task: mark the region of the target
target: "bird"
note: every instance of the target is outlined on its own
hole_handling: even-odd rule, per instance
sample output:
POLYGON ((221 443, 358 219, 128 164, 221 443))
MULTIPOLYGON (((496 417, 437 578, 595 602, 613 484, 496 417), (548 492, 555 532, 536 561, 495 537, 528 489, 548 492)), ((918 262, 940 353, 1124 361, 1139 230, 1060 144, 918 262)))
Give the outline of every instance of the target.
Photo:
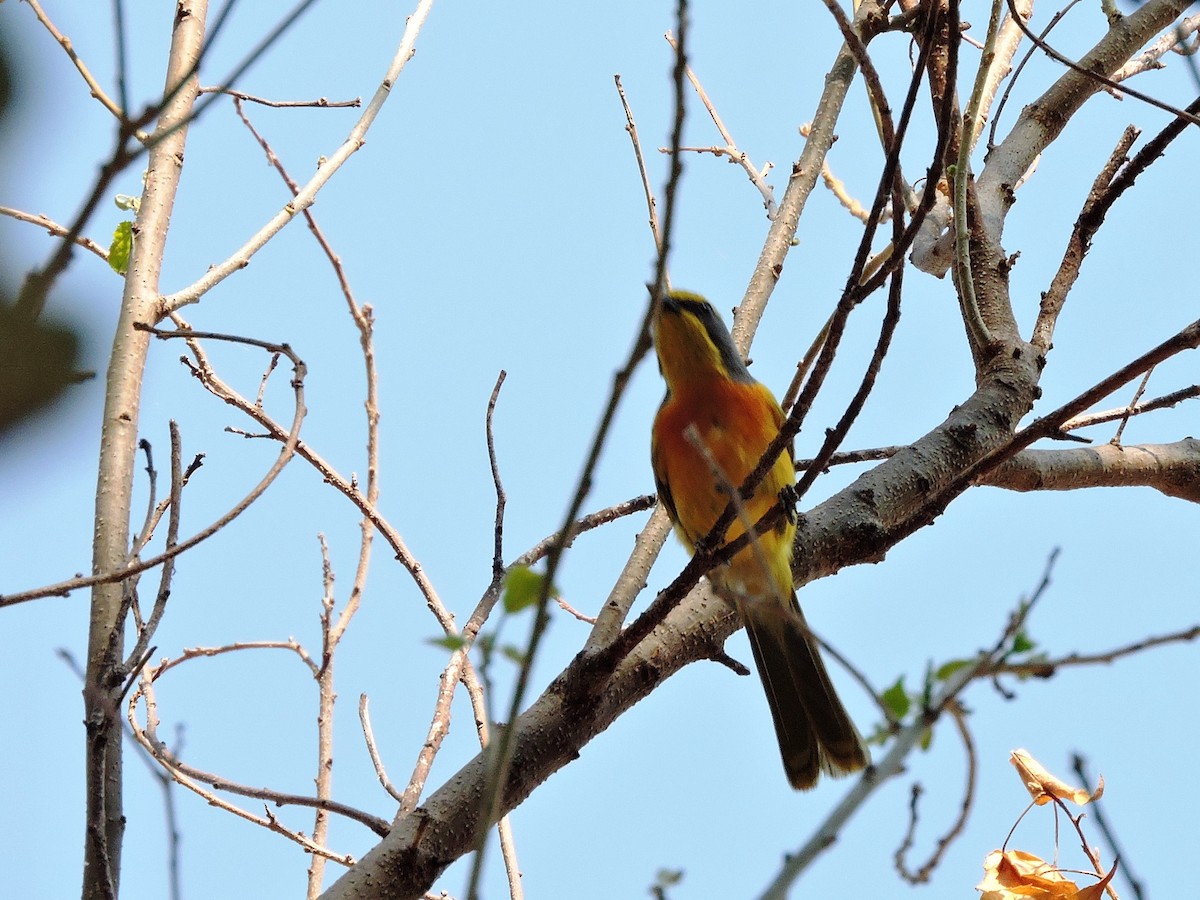
MULTIPOLYGON (((679 538, 692 554, 730 503, 730 487, 739 488, 780 432, 785 416, 771 391, 751 375, 722 319, 701 295, 675 289, 664 295, 650 320, 653 343, 667 391, 652 424, 651 461, 658 494, 679 538)), ((796 597, 791 569, 792 550, 796 529, 790 494, 795 481, 793 450, 789 445, 775 460, 721 540, 729 544, 747 531, 742 519, 754 525, 782 501, 787 514, 707 575, 711 582, 733 599, 745 627, 770 709, 787 780, 798 791, 814 788, 823 772, 834 777, 863 769, 870 762, 866 747, 835 690, 796 597)))

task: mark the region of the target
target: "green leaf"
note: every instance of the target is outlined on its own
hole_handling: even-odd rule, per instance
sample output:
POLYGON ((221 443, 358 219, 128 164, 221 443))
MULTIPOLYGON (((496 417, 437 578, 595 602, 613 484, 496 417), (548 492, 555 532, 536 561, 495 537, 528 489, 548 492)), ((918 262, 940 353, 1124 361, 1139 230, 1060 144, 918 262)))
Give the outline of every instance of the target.
POLYGON ((525 665, 528 658, 526 654, 514 645, 509 644, 502 647, 501 652, 505 657, 519 666, 525 665))
POLYGON ((1037 644, 1022 630, 1017 633, 1014 637, 1011 653, 1023 653, 1032 650, 1037 644))
POLYGON ((933 738, 933 730, 931 727, 925 729, 919 741, 919 745, 922 751, 928 751, 932 744, 933 738))
POLYGON ((655 885, 661 887, 667 887, 679 884, 683 881, 684 873, 682 869, 669 869, 661 868, 656 874, 655 885))
POLYGON ((896 719, 903 719, 910 709, 911 702, 904 685, 904 678, 902 674, 893 685, 884 691, 881 698, 885 707, 889 710, 896 719))
POLYGON ((971 664, 973 660, 963 659, 955 659, 947 662, 943 664, 936 670, 935 677, 938 681, 946 681, 957 672, 971 664))
MULTIPOLYGON (((543 593, 545 577, 525 566, 514 566, 505 574, 502 599, 505 611, 509 613, 516 613, 528 607, 535 605, 543 593)), ((551 586, 546 592, 547 597, 557 597, 557 591, 551 586)))
POLYGON ((864 738, 865 742, 869 745, 883 747, 891 737, 894 732, 892 728, 886 727, 881 723, 875 723, 873 730, 869 735, 864 738))
POLYGON ((132 221, 123 221, 115 229, 109 251, 108 262, 111 268, 121 276, 127 273, 133 243, 132 221))
POLYGON ((426 641, 429 645, 442 647, 454 651, 461 649, 465 644, 465 638, 460 635, 445 635, 438 638, 428 638, 426 641))

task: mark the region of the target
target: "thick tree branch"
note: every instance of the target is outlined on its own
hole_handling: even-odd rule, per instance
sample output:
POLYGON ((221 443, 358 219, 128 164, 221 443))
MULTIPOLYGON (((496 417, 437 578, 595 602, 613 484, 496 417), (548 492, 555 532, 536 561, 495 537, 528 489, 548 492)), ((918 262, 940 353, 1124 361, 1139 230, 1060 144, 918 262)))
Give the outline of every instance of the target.
MULTIPOLYGON (((854 53, 848 44, 843 44, 825 80, 825 86, 802 153, 792 167, 791 176, 767 235, 762 252, 756 264, 743 301, 736 312, 732 332, 736 346, 744 353, 748 347, 770 296, 782 271, 785 259, 793 243, 800 217, 815 186, 828 151, 836 139, 835 126, 857 70, 854 53)), ((864 45, 871 39, 865 33, 867 20, 884 18, 883 12, 876 0, 859 3, 853 24, 864 45)))
MULTIPOLYGON (((135 238, 107 375, 96 496, 92 572, 99 575, 124 569, 129 557, 129 515, 135 469, 141 387, 150 335, 136 326, 151 325, 169 222, 177 188, 189 120, 199 87, 194 72, 203 44, 206 0, 181 1, 177 7, 164 87, 165 103, 155 133, 166 136, 152 144, 140 207, 133 229, 135 238)), ((83 885, 84 900, 108 900, 118 895, 123 824, 121 733, 116 706, 123 683, 123 642, 127 592, 133 590, 133 582, 99 583, 93 588, 84 694, 87 737, 87 815, 83 885)))
POLYGON ((1104 445, 1058 450, 1025 450, 986 475, 985 484, 1017 491, 1056 491, 1103 487, 1132 486, 1151 487, 1165 495, 1200 503, 1200 440, 1190 437, 1171 444, 1153 444, 1130 446, 1104 445))
MULTIPOLYGON (((981 213, 988 231, 998 240, 1002 237, 1004 217, 1014 201, 1013 189, 1041 153, 1060 136, 1069 121, 1088 99, 1105 89, 1103 83, 1072 69, 1066 72, 1040 97, 1025 107, 1009 135, 995 148, 978 179, 981 213)), ((1166 28, 1191 5, 1191 0, 1149 0, 1111 29, 1079 62, 1081 68, 1111 75, 1121 68, 1133 54, 1166 28)))
MULTIPOLYGON (((1024 108, 1010 132, 988 155, 986 164, 976 180, 982 226, 998 244, 1002 238, 1005 216, 1015 201, 1016 186, 1024 179, 1039 155, 1059 137, 1072 117, 1094 95, 1105 90, 1105 84, 1073 69, 1066 72, 1042 95, 1024 108)), ((1191 5, 1190 0, 1149 0, 1107 32, 1079 62, 1080 68, 1112 76, 1138 51, 1165 29, 1191 5)), ((924 271, 942 276, 950 266, 953 232, 944 232, 936 242, 923 242, 913 261, 924 271)))

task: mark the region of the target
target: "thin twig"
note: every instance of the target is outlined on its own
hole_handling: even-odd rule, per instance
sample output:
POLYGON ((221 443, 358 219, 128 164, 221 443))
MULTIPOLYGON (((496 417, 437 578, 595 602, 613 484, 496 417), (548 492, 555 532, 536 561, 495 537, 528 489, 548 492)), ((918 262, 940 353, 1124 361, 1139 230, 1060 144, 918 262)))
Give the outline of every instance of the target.
POLYGON ((367 749, 380 782, 387 793, 399 802, 403 802, 403 795, 394 785, 391 781, 378 751, 370 721, 368 697, 365 693, 360 695, 359 708, 359 717, 367 749))
POLYGON ((883 700, 880 693, 871 682, 864 671, 854 663, 836 647, 827 641, 821 634, 816 631, 805 621, 802 626, 806 634, 819 645, 824 653, 839 664, 859 685, 863 692, 876 706, 883 717, 889 721, 893 720, 894 716, 883 700))
POLYGON ((1183 401, 1200 397, 1200 383, 1161 396, 1140 404, 1076 416, 1064 423, 1063 430, 1068 432, 1127 417, 1140 415, 1160 409, 1173 407, 1183 401))
POLYGON ((522 874, 517 861, 515 843, 510 816, 506 815, 500 819, 497 828, 500 847, 502 856, 505 866, 509 889, 510 900, 523 900, 522 874))
POLYGON ((657 213, 657 207, 642 151, 635 121, 622 84, 620 74, 615 74, 614 79, 626 118, 626 130, 630 137, 643 187, 648 213, 648 220, 656 250, 662 253, 662 235, 657 213))
MULTIPOLYGON (((888 459, 904 448, 900 446, 886 446, 875 448, 865 448, 860 450, 846 451, 840 451, 833 454, 824 463, 826 472, 832 466, 850 464, 888 459)), ((795 461, 795 468, 799 471, 813 467, 817 460, 813 459, 801 459, 795 461)))
MULTIPOLYGON (((126 121, 126 110, 111 99, 93 75, 82 59, 75 50, 71 39, 62 34, 49 18, 37 0, 25 0, 43 26, 60 45, 85 82, 91 95, 120 122, 126 121)), ((140 132, 137 139, 144 140, 146 135, 140 132)))
POLYGON ((801 499, 817 478, 825 469, 834 452, 846 436, 874 387, 900 318, 900 305, 902 290, 902 268, 898 268, 893 275, 889 291, 886 311, 881 324, 879 336, 858 388, 835 426, 827 430, 825 438, 813 464, 806 468, 796 484, 796 496, 801 499))
MULTIPOLYGON (((317 799, 324 801, 331 799, 332 787, 334 709, 336 697, 333 680, 333 665, 337 639, 333 632, 332 624, 335 601, 335 574, 329 555, 328 542, 323 534, 318 534, 322 575, 321 611, 319 617, 322 640, 322 658, 316 674, 318 689, 317 735, 317 771, 314 780, 317 799)), ((314 854, 307 872, 307 900, 316 900, 322 888, 325 870, 325 857, 314 854)), ((311 835, 314 842, 323 845, 328 841, 329 815, 325 809, 318 807, 314 813, 314 822, 311 835)))
POLYGON ((149 677, 156 681, 167 672, 193 659, 213 658, 230 653, 252 650, 285 650, 295 655, 306 667, 314 678, 319 670, 319 664, 295 638, 283 640, 241 641, 219 646, 205 646, 185 647, 177 657, 163 660, 155 666, 150 667, 149 677))
POLYGON ((128 51, 127 47, 124 0, 116 0, 113 4, 114 20, 114 33, 116 48, 116 75, 117 89, 120 109, 128 111, 129 107, 128 82, 128 51))
MULTIPOLYGON (((1147 70, 1165 68, 1165 64, 1161 62, 1161 57, 1173 50, 1191 60, 1196 51, 1196 44, 1189 48, 1185 42, 1200 29, 1200 15, 1195 15, 1181 20, 1169 31, 1162 35, 1142 53, 1131 59, 1113 74, 1113 80, 1119 82, 1147 70)), ((1193 63, 1193 76, 1196 74, 1193 63)))
MULTIPOLYGON (((1145 900, 1146 892, 1143 882, 1135 876, 1130 867, 1128 855, 1118 840, 1103 811, 1103 804, 1101 800, 1094 800, 1090 805, 1090 817, 1095 820, 1114 858, 1120 860, 1122 874, 1137 900, 1145 900)), ((1086 759, 1081 753, 1073 753, 1072 758, 1072 768, 1084 786, 1095 783, 1088 772, 1086 759)))
POLYGON ((1120 446, 1123 433, 1125 428, 1133 414, 1134 409, 1144 393, 1154 369, 1150 367, 1143 376, 1134 394, 1121 418, 1118 426, 1110 442, 1113 446, 1120 446))
POLYGON ((731 480, 699 433, 695 423, 690 423, 682 435, 705 462, 717 485, 720 492, 728 497, 733 507, 736 521, 740 524, 742 533, 750 536, 750 548, 756 565, 768 583, 772 580, 771 567, 765 556, 760 539, 762 532, 757 531, 755 524, 736 485, 731 480))
POLYGON ((1050 555, 1032 599, 1021 598, 991 650, 980 652, 942 682, 937 692, 928 699, 923 710, 897 732, 886 754, 864 770, 855 783, 796 853, 786 855, 784 864, 769 886, 760 896, 760 900, 786 900, 790 886, 813 861, 836 841, 841 828, 879 786, 902 771, 906 757, 921 741, 943 712, 947 711, 972 681, 984 677, 988 669, 1009 646, 1013 634, 1020 628, 1039 597, 1044 593, 1050 582, 1050 574, 1057 559, 1057 550, 1050 555))
POLYGON ((795 372, 790 383, 781 400, 781 408, 785 414, 789 414, 797 399, 801 388, 821 350, 828 338, 836 313, 836 309, 826 321, 813 339, 801 360, 797 363, 795 372))
MULTIPOLYGON (((667 148, 659 148, 661 153, 682 152, 689 151, 702 153, 709 152, 716 156, 724 155, 733 163, 740 165, 762 197, 768 220, 774 220, 778 210, 771 185, 766 182, 766 176, 774 165, 768 161, 760 172, 746 153, 738 148, 731 134, 726 127, 691 66, 687 65, 685 71, 689 81, 704 106, 725 143, 725 147, 693 148, 689 147, 667 148)), ((679 49, 671 33, 667 32, 664 37, 677 54, 679 49)))
POLYGON ((138 533, 131 541, 131 547, 128 559, 132 559, 139 555, 151 539, 158 520, 155 515, 157 499, 157 472, 154 466, 152 445, 145 437, 138 440, 138 446, 145 456, 146 462, 145 470, 147 474, 147 512, 141 528, 138 533))
POLYGON ((958 814, 947 832, 939 838, 935 850, 916 872, 908 869, 904 857, 912 845, 917 823, 917 805, 921 790, 919 783, 913 784, 910 808, 910 824, 903 841, 895 856, 896 868, 904 880, 913 885, 928 883, 933 873, 952 844, 964 831, 973 803, 977 779, 977 754, 966 719, 966 712, 959 700, 955 699, 945 707, 945 712, 949 714, 962 741, 966 760, 966 777, 963 795, 958 814))
POLYGON ((103 247, 93 240, 80 234, 72 234, 71 230, 52 220, 43 214, 39 215, 32 214, 6 206, 0 206, 0 214, 25 222, 45 228, 50 235, 62 238, 67 238, 107 262, 109 258, 108 248, 103 247))
POLYGON ((1056 832, 1056 848, 1058 843, 1057 836, 1058 823, 1057 818, 1057 812, 1061 811, 1071 823, 1079 839, 1082 851, 1092 865, 1095 874, 1100 880, 1111 900, 1121 900, 1111 882, 1116 872, 1119 861, 1114 861, 1112 870, 1106 873, 1100 861, 1098 849, 1092 847, 1083 832, 1081 823, 1084 817, 1084 813, 1073 814, 1062 797, 1055 794, 1048 795, 1056 810, 1055 828, 1056 832))
MULTIPOLYGON (((869 217, 869 212, 855 197, 851 195, 844 182, 836 176, 826 157, 821 163, 821 176, 826 188, 831 192, 838 201, 852 216, 865 224, 869 217)), ((804 123, 798 128, 801 136, 807 138, 811 130, 811 123, 804 123)), ((891 215, 891 210, 885 208, 881 216, 881 221, 887 221, 891 215)))
MULTIPOLYGON (((150 644, 164 615, 171 590, 175 559, 172 555, 164 561, 154 605, 148 619, 139 626, 137 641, 125 660, 124 671, 130 673, 137 671, 144 656, 149 652, 150 644)), ((171 419, 169 425, 171 444, 171 471, 170 494, 166 502, 170 511, 165 547, 168 551, 177 545, 180 525, 182 491, 185 481, 181 460, 181 438, 177 422, 171 419)))
MULTIPOLYGON (((957 159, 952 177, 953 184, 955 267, 955 284, 972 353, 978 363, 993 343, 993 336, 980 308, 975 276, 972 271, 972 252, 973 246, 968 208, 972 193, 969 189, 973 182, 970 166, 970 154, 976 138, 974 131, 979 119, 988 71, 985 67, 980 67, 962 122, 957 159)), ((999 3, 993 5, 983 52, 986 59, 993 53, 999 29, 999 3)), ((971 209, 974 220, 979 218, 977 209, 971 209)), ((1014 4, 1011 15, 1018 15, 1014 4)))
POLYGON ((560 596, 556 596, 555 600, 560 608, 578 620, 590 624, 595 625, 597 618, 585 614, 576 609, 560 596))
MULTIPOLYGON (((185 763, 172 755, 169 750, 156 736, 158 718, 153 686, 168 671, 190 660, 256 649, 282 649, 292 651, 312 673, 316 664, 296 641, 281 641, 241 642, 219 647, 185 649, 181 655, 152 667, 144 667, 138 687, 128 701, 127 718, 136 740, 180 783, 210 799, 211 793, 202 788, 198 790, 197 782, 203 782, 215 789, 258 799, 278 806, 293 805, 325 810, 359 822, 380 836, 386 835, 391 827, 386 820, 328 798, 310 797, 243 785, 185 763), (137 704, 143 700, 147 703, 147 720, 144 729, 136 720, 137 704)), ((243 811, 231 810, 262 825, 267 823, 243 811)))
POLYGON ((1149 637, 1106 651, 1091 653, 1072 653, 1061 657, 1036 659, 1029 661, 1004 660, 990 667, 988 675, 1012 674, 1021 677, 1051 678, 1061 668, 1102 664, 1112 664, 1120 659, 1138 654, 1152 648, 1180 643, 1189 643, 1200 639, 1200 625, 1194 625, 1185 629, 1167 634, 1149 637))
POLYGON ((1051 346, 1054 330, 1069 293, 1077 279, 1084 259, 1091 246, 1092 239, 1102 224, 1108 209, 1120 194, 1112 189, 1117 172, 1126 161, 1126 155, 1140 132, 1131 126, 1125 129, 1105 164, 1095 179, 1070 235, 1063 258, 1047 290, 1043 293, 1038 316, 1030 340, 1033 345, 1047 351, 1051 346))
MULTIPOLYGON (((143 328, 161 338, 185 337, 191 339, 202 337, 248 344, 287 355, 292 362, 294 375, 291 383, 295 399, 295 410, 293 420, 283 439, 279 455, 257 485, 228 511, 205 528, 150 559, 132 562, 117 569, 90 576, 82 576, 32 590, 0 597, 0 608, 43 597, 68 594, 72 591, 96 585, 119 583, 161 564, 211 537, 240 515, 267 490, 297 451, 300 427, 305 414, 303 382, 306 372, 306 364, 285 344, 274 344, 252 338, 186 330, 172 332, 143 328)), ((205 387, 218 384, 217 380, 208 382, 205 387)), ((204 380, 206 376, 197 370, 196 375, 204 380)))
POLYGON ((309 101, 274 101, 225 87, 219 86, 203 86, 199 89, 201 94, 210 93, 220 93, 240 100, 274 108, 359 108, 362 104, 361 96, 351 100, 337 101, 331 101, 323 97, 309 101))
MULTIPOLYGON (((147 732, 134 723, 134 733, 139 741, 164 767, 175 781, 199 795, 209 804, 280 834, 295 842, 311 853, 318 854, 348 867, 354 865, 355 858, 348 854, 340 854, 316 843, 299 832, 284 827, 264 804, 264 816, 257 816, 227 801, 201 785, 190 773, 197 771, 174 761, 168 760, 150 739, 147 732)), ((273 805, 301 804, 314 806, 313 799, 248 788, 212 776, 216 781, 214 787, 252 796, 261 796, 273 805)), ((329 802, 325 807, 366 824, 381 837, 387 835, 388 825, 382 820, 375 820, 363 812, 329 802)))
MULTIPOLYGON (((131 118, 127 110, 118 115, 119 123, 111 156, 100 168, 89 194, 60 243, 44 266, 28 271, 15 305, 19 315, 31 320, 40 316, 50 289, 70 265, 74 245, 105 197, 116 176, 146 153, 175 136, 199 117, 215 97, 196 102, 195 73, 234 4, 228 3, 209 32, 207 43, 203 40, 204 15, 189 9, 190 15, 176 19, 176 32, 196 30, 202 40, 180 67, 172 67, 161 101, 147 105, 141 113, 131 118), (163 116, 164 111, 176 105, 182 96, 181 115, 163 116), (148 136, 140 130, 157 118, 158 124, 153 134, 148 136)), ((261 57, 298 19, 316 0, 301 0, 234 68, 225 81, 230 85, 261 57)), ((118 65, 123 68, 123 54, 118 54, 118 65)))
MULTIPOLYGON (((175 801, 174 781, 166 773, 156 769, 155 776, 163 795, 164 813, 168 836, 168 877, 170 888, 170 900, 182 900, 182 883, 180 857, 181 834, 178 823, 178 814, 175 801)), ((171 751, 174 756, 178 757, 182 755, 184 744, 184 729, 181 723, 176 725, 174 745, 171 751)), ((152 762, 144 752, 141 756, 149 766, 152 762)))
POLYGON ((494 523, 493 572, 493 579, 502 578, 504 569, 503 558, 503 532, 506 495, 501 478, 496 454, 493 427, 493 417, 499 394, 506 377, 506 372, 501 369, 488 401, 485 422, 486 445, 496 498, 494 523))
MULTIPOLYGON (((1025 67, 1038 47, 1033 43, 1023 56, 1007 84, 998 104, 990 125, 987 146, 989 153, 995 146, 995 135, 1009 98, 1025 67)), ((1040 34, 1041 39, 1045 39, 1048 35, 1080 0, 1070 0, 1065 7, 1055 12, 1050 21, 1040 34)), ((1006 20, 1006 24, 1012 21, 1011 11, 1006 20)))

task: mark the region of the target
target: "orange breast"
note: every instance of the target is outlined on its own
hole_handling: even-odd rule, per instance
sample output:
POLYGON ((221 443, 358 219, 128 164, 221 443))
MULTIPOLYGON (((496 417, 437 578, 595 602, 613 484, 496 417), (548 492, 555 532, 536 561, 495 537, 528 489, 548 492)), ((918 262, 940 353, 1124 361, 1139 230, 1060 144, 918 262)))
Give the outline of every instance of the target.
MULTIPOLYGON (((681 392, 672 394, 660 409, 654 424, 654 465, 657 478, 668 487, 675 506, 677 532, 690 550, 711 528, 730 500, 703 455, 685 435, 692 425, 731 485, 739 486, 757 463, 770 442, 777 436, 783 416, 773 396, 762 384, 733 382, 726 379, 705 380, 681 392)), ((794 526, 785 521, 782 526, 761 536, 759 542, 769 572, 764 571, 764 561, 747 549, 734 556, 724 576, 738 592, 777 593, 785 587, 791 595, 790 556, 794 526)), ((789 453, 784 452, 757 488, 752 498, 743 505, 752 524, 767 513, 778 500, 779 491, 795 481, 789 453)), ((736 518, 726 535, 729 541, 745 532, 736 518)))

